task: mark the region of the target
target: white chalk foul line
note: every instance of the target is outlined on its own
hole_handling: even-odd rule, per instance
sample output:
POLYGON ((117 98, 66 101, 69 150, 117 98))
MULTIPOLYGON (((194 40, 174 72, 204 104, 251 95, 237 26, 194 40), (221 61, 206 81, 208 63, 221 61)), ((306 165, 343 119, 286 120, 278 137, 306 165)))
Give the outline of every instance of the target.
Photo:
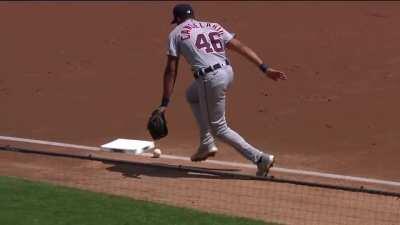
POLYGON ((29 143, 46 145, 62 147, 74 148, 79 149, 96 151, 100 151, 102 149, 98 147, 93 147, 80 145, 70 144, 65 143, 55 142, 40 140, 28 139, 15 137, 1 136, 0 135, 0 140, 5 140, 18 142, 22 142, 29 143))
MULTIPOLYGON (((358 177, 334 174, 318 172, 293 169, 274 167, 270 169, 273 171, 290 174, 303 175, 312 176, 333 179, 346 180, 360 182, 375 184, 381 184, 400 187, 400 182, 389 181, 376 179, 358 177)), ((208 160, 205 162, 213 164, 230 166, 242 168, 248 168, 255 169, 256 167, 255 165, 251 164, 240 163, 234 162, 230 162, 215 160, 208 160)), ((176 156, 172 155, 164 155, 163 153, 162 158, 190 161, 189 157, 176 156)), ((153 154, 146 153, 146 155, 150 156, 153 154)))
MULTIPOLYGON (((274 167, 270 170, 273 171, 291 174, 312 176, 332 179, 345 180, 375 184, 380 184, 400 187, 400 182, 390 181, 375 179, 359 177, 350 176, 334 174, 293 169, 274 167)), ((0 140, 4 140, 29 143, 63 147, 80 149, 83 150, 99 151, 102 149, 99 147, 95 147, 80 145, 64 143, 48 141, 31 139, 22 138, 5 136, 0 136, 0 140)), ((256 168, 256 165, 242 163, 221 161, 217 160, 207 160, 206 163, 221 165, 237 167, 242 168, 256 168)), ((170 159, 187 161, 191 161, 189 157, 185 157, 172 155, 163 154, 161 158, 170 159)), ((148 153, 141 154, 147 156, 152 156, 152 154, 148 153)))

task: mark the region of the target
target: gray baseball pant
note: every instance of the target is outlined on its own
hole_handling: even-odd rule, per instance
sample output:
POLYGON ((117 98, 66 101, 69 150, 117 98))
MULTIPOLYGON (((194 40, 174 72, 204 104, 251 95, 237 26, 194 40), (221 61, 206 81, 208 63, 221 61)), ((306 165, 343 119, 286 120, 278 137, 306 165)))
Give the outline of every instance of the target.
POLYGON ((191 107, 193 113, 196 119, 200 132, 200 145, 199 149, 208 149, 215 144, 214 136, 216 137, 234 148, 246 158, 254 163, 257 163, 263 153, 249 144, 237 133, 228 127, 225 116, 226 94, 229 87, 233 80, 233 70, 231 66, 223 66, 225 67, 209 73, 194 80, 187 90, 186 94, 186 98, 191 107))

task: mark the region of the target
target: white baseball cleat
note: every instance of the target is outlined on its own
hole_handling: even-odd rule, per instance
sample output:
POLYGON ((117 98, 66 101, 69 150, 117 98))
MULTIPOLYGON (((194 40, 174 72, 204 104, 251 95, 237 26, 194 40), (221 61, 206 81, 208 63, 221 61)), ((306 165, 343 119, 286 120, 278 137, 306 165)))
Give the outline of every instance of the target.
POLYGON ((210 148, 205 150, 206 149, 203 149, 199 148, 197 152, 191 156, 191 161, 197 162, 199 161, 203 161, 210 157, 214 157, 218 150, 218 149, 215 145, 210 148))
POLYGON ((257 164, 257 169, 256 176, 260 176, 264 177, 267 176, 268 173, 270 168, 274 165, 275 160, 273 155, 269 155, 263 154, 260 160, 257 164))

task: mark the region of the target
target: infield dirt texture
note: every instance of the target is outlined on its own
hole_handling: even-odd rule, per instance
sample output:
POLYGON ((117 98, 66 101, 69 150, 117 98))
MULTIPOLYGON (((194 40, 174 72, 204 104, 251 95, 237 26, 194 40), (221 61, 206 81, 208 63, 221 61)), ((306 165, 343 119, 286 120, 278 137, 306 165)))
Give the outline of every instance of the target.
MULTIPOLYGON (((227 114, 230 125, 256 146, 277 156, 279 166, 385 179, 398 180, 400 139, 399 106, 400 36, 400 6, 398 2, 320 2, 309 3, 299 2, 234 2, 214 3, 193 2, 197 18, 219 22, 262 56, 268 64, 288 73, 289 81, 277 83, 263 77, 256 67, 236 54, 230 54, 235 73, 235 81, 228 96, 227 114)), ((174 2, 72 3, 11 3, 1 2, 0 7, 1 47, 0 88, 0 133, 4 135, 90 145, 99 145, 118 137, 133 138, 149 138, 145 125, 150 112, 159 104, 167 36, 172 27, 169 23, 174 2)), ((177 84, 167 115, 170 128, 170 137, 157 143, 164 153, 188 156, 192 154, 198 142, 196 125, 184 97, 185 90, 193 78, 186 63, 182 58, 177 84)), ((218 142, 220 150, 216 158, 220 160, 245 161, 236 151, 218 142)))
MULTIPOLYGON (((400 54, 400 3, 396 2, 208 2, 192 2, 198 19, 218 22, 257 52, 270 66, 287 72, 289 80, 277 83, 265 78, 255 66, 236 54, 228 53, 235 72, 235 81, 228 95, 227 116, 229 124, 253 145, 275 155, 278 167, 399 181, 400 116, 400 54)), ((22 2, 14 3, 0 2, 0 135, 53 141, 93 146, 98 146, 117 138, 151 139, 145 127, 149 114, 160 102, 167 36, 171 29, 171 10, 176 2, 94 2, 54 3, 22 2)), ((0 152, 0 175, 16 176, 118 195, 124 195, 146 200, 157 200, 181 206, 199 208, 224 213, 227 209, 239 216, 253 216, 267 221, 271 218, 287 218, 287 209, 297 204, 295 210, 306 206, 297 200, 296 194, 314 197, 316 201, 326 201, 343 215, 352 212, 341 206, 346 204, 350 207, 356 203, 345 193, 310 189, 304 190, 273 183, 268 185, 259 182, 209 178, 181 172, 177 174, 151 168, 134 169, 123 165, 109 165, 102 162, 17 153, 0 152), (259 207, 262 199, 246 195, 249 187, 257 188, 266 199, 273 199, 278 206, 275 211, 259 207), (236 204, 226 203, 234 194, 243 197, 236 204), (210 193, 206 198, 189 187, 197 187, 210 193), (325 198, 322 194, 345 197, 341 200, 325 198), (253 208, 243 211, 242 203, 253 204, 253 208), (300 191, 288 197, 285 190, 300 191), (232 192, 224 191, 228 186, 232 192)), ((185 90, 193 79, 188 65, 181 59, 177 83, 167 115, 170 135, 156 145, 166 154, 189 156, 195 151, 198 141, 198 134, 194 119, 185 100, 185 90)), ((230 147, 218 142, 217 160, 245 162, 242 156, 230 147)), ((369 204, 364 204, 362 194, 354 196, 361 208, 379 206, 381 197, 373 197, 369 204)), ((308 204, 311 217, 321 206, 308 204)), ((321 216, 336 222, 337 216, 321 216)), ((363 215, 367 218, 372 212, 368 208, 363 215)), ((388 212, 397 209, 389 206, 388 212)))

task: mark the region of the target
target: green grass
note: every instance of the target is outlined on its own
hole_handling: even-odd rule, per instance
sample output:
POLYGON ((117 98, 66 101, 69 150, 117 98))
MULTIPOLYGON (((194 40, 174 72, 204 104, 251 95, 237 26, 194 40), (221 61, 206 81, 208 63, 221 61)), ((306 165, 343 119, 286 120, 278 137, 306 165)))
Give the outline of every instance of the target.
POLYGON ((181 208, 120 197, 52 185, 44 183, 33 182, 9 177, 0 177, 0 224, 3 225, 165 225, 215 225, 219 224, 230 225, 266 225, 266 223, 259 221, 214 214, 205 213, 191 209, 181 208))

